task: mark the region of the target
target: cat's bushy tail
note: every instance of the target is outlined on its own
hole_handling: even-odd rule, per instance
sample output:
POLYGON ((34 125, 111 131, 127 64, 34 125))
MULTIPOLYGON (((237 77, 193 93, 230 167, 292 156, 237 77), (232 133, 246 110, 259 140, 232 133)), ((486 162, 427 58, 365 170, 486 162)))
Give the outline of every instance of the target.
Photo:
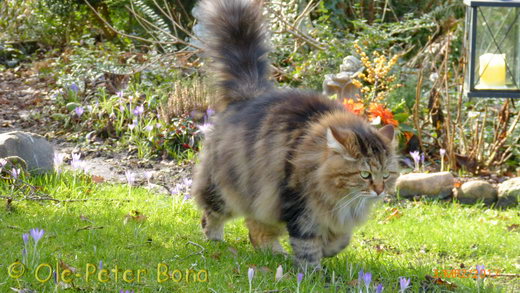
POLYGON ((212 66, 217 76, 218 87, 221 91, 218 98, 217 103, 221 109, 234 102, 256 98, 272 86, 268 79, 269 69, 269 63, 266 56, 269 50, 266 41, 266 30, 262 12, 262 1, 258 0, 201 0, 198 7, 199 11, 198 17, 204 28, 203 41, 206 53, 212 60, 212 66))

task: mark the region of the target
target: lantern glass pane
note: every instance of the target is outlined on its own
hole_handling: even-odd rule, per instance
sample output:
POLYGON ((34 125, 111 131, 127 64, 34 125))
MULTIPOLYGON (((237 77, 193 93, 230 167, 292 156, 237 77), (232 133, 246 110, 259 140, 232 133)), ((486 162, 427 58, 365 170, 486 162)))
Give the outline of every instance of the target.
POLYGON ((520 48, 519 44, 520 38, 520 9, 513 7, 483 7, 478 7, 476 39, 475 70, 475 89, 481 89, 504 90, 520 90, 520 48))
POLYGON ((464 47, 466 50, 466 55, 468 59, 467 70, 465 70, 464 88, 466 91, 470 89, 470 77, 470 73, 472 70, 472 65, 468 64, 471 62, 470 52, 471 42, 472 41, 470 28, 472 27, 471 22, 472 24, 472 7, 468 6, 466 9, 465 22, 464 40, 464 47))

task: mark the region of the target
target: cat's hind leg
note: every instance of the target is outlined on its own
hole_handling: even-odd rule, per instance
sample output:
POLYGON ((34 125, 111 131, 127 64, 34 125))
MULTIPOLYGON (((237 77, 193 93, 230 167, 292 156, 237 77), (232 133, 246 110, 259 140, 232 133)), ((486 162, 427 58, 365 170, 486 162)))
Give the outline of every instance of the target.
POLYGON ((282 227, 271 225, 265 224, 249 218, 245 220, 249 231, 249 237, 252 244, 256 249, 265 249, 270 250, 275 253, 286 254, 285 250, 283 248, 280 244, 278 239, 284 231, 282 227))

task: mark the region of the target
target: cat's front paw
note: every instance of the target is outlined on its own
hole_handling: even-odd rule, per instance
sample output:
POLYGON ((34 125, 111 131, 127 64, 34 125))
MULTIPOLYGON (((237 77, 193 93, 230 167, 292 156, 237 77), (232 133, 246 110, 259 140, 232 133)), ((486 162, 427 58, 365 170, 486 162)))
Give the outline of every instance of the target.
POLYGON ((306 259, 296 257, 295 260, 295 264, 298 270, 302 271, 306 273, 312 273, 317 272, 322 270, 322 268, 320 260, 316 261, 310 261, 306 259))

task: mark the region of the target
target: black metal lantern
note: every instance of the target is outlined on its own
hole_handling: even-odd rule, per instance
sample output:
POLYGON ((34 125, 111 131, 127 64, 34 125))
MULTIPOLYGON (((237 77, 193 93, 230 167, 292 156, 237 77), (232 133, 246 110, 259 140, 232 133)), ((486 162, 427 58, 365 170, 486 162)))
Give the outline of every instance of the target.
POLYGON ((468 59, 466 70, 465 90, 468 97, 491 97, 520 98, 520 0, 494 0, 487 1, 463 0, 467 7, 465 43, 468 59))

